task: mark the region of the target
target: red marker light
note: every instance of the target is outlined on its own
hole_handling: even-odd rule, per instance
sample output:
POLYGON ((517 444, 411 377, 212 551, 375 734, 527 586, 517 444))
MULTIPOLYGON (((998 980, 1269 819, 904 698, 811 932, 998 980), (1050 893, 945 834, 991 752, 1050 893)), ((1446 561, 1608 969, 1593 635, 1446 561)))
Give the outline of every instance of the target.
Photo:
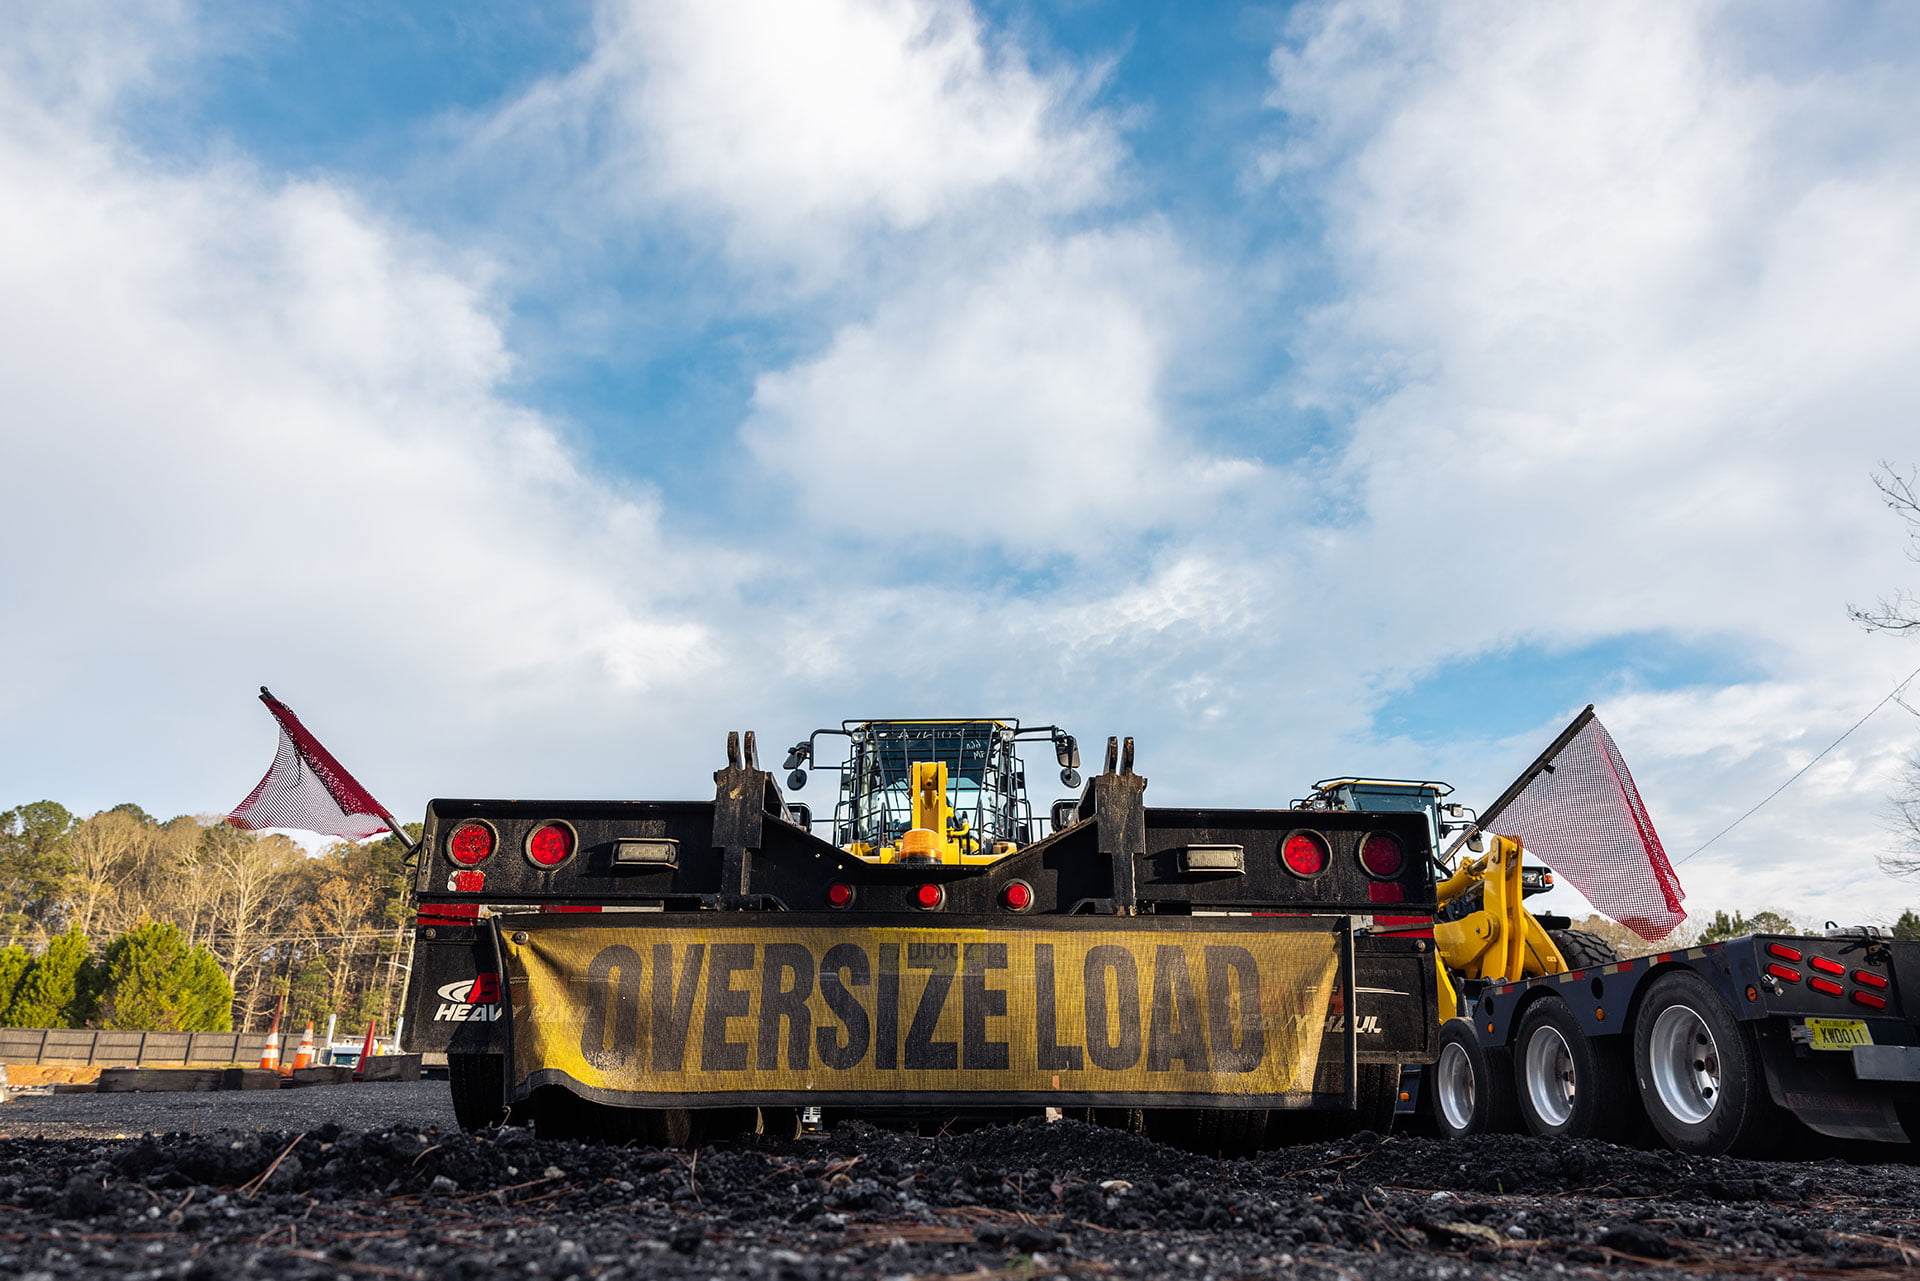
POLYGON ((854 891, 850 885, 836 882, 829 885, 826 892, 826 897, 829 905, 835 908, 847 908, 854 899, 854 891))
POLYGON ((1287 837, 1282 847, 1282 859, 1287 868, 1295 874, 1304 877, 1315 877, 1326 869, 1328 862, 1328 849, 1323 838, 1311 833, 1300 832, 1287 837))
POLYGON ((563 824, 549 823, 536 828, 528 839, 526 850, 528 858, 537 865, 548 868, 556 867, 567 860, 574 852, 575 840, 572 830, 563 824))
POLYGON ((1403 869, 1405 860, 1400 843, 1389 835, 1375 834, 1365 838, 1361 845, 1359 856, 1361 864, 1369 875, 1384 879, 1397 877, 1403 869))
POLYGON ((1844 990, 1841 985, 1823 977, 1814 976, 1808 980, 1809 988, 1833 996, 1841 996, 1844 990))
POLYGON ((1031 906, 1034 897, 1032 889, 1027 883, 1020 881, 1013 881, 1006 886, 1002 892, 1003 903, 1009 910, 1022 911, 1031 906))
POLYGON ((1855 970, 1852 976, 1854 981, 1862 985, 1879 989, 1884 989, 1888 987, 1888 981, 1886 977, 1865 970, 1855 970))
POLYGON ((1852 1000, 1865 1007, 1876 1010, 1883 1010, 1887 1008, 1887 1002, 1885 998, 1870 993, 1855 991, 1852 995, 1852 1000))
POLYGON ((1808 964, 1814 969, 1830 974, 1839 975, 1845 973, 1845 965, 1825 957, 1814 956, 1809 959, 1808 964))
POLYGON ((1802 976, 1796 971, 1788 967, 1777 964, 1771 964, 1766 967, 1766 973, 1775 978, 1786 982, 1799 983, 1802 976))
POLYGON ((483 861, 493 853, 495 840, 493 831, 490 826, 479 822, 468 822, 457 827, 449 837, 447 849, 449 857, 456 863, 466 866, 473 866, 483 861))
POLYGON ((1770 955, 1786 961, 1799 962, 1804 958, 1800 950, 1778 943, 1768 944, 1767 951, 1770 955))
POLYGON ((919 886, 915 892, 915 900, 918 906, 923 909, 932 909, 940 907, 944 900, 944 890, 937 884, 927 883, 919 886))

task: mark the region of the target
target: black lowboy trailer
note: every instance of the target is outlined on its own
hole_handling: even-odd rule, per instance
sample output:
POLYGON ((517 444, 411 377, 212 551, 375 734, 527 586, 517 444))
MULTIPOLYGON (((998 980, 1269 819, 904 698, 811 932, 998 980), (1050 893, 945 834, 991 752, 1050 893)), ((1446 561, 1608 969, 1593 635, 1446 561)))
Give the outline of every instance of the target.
POLYGON ((1626 1138, 1649 1125, 1661 1143, 1692 1154, 1763 1154, 1805 1130, 1831 1139, 1910 1143, 1920 1114, 1920 943, 1897 942, 1868 927, 1809 936, 1750 936, 1468 991, 1467 1014, 1442 1026, 1437 1060, 1427 1074, 1431 1115, 1443 1133, 1453 1135, 1523 1127, 1535 1134, 1626 1138))
POLYGON ((1012 751, 1016 722, 953 722, 1007 753, 983 774, 958 755, 953 771, 879 751, 928 722, 848 722, 901 777, 856 756, 857 779, 917 789, 911 830, 895 832, 845 800, 829 842, 734 737, 711 802, 436 800, 429 805, 417 873, 417 950, 407 999, 409 1050, 447 1053, 456 1110, 467 1128, 528 1119, 554 1133, 681 1143, 741 1125, 793 1129, 854 1115, 886 1121, 1016 1114, 1050 1108, 1214 1151, 1246 1151, 1304 1133, 1390 1125, 1402 1063, 1429 1062, 1437 1045, 1431 830, 1421 814, 1148 807, 1130 743, 1109 740, 1106 766, 1039 836, 1019 794, 1000 829, 949 813, 971 777, 1025 782, 1012 751), (926 854, 929 823, 960 855, 926 854))

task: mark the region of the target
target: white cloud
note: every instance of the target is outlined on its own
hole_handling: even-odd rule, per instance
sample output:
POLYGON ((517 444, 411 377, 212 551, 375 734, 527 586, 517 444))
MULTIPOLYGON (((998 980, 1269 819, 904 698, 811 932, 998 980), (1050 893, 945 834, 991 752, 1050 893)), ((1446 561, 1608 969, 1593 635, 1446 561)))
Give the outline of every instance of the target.
POLYGON ((528 157, 562 152, 583 195, 624 212, 675 209, 703 227, 717 221, 732 249, 748 261, 798 262, 813 269, 840 261, 864 233, 920 230, 938 219, 1009 203, 1039 211, 1066 211, 1103 198, 1117 150, 1109 129, 1077 108, 1087 85, 1036 71, 1018 47, 991 39, 964 0, 757 0, 723 5, 687 0, 607 0, 599 6, 593 53, 579 68, 530 92, 489 124, 483 145, 528 157))

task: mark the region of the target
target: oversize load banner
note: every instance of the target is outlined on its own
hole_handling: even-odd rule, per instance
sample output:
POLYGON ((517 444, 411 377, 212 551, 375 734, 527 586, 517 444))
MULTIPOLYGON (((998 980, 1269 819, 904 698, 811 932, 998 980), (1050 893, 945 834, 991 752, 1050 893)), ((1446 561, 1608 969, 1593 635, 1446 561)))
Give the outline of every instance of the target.
POLYGON ((566 1079, 590 1094, 693 1096, 806 1094, 823 1098, 902 1094, 938 1096, 1233 1096, 1229 1101, 1304 1102, 1315 1086, 1343 1093, 1345 1043, 1322 1038, 1347 936, 1326 928, 940 929, 883 926, 513 925, 501 922, 501 950, 508 997, 514 1080, 523 1087, 566 1079))

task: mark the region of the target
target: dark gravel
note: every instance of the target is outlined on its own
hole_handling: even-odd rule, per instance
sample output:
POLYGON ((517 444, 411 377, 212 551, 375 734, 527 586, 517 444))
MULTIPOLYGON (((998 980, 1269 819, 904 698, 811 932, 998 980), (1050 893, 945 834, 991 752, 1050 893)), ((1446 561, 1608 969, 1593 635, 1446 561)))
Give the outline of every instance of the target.
POLYGON ((1691 1273, 1911 1278, 1920 1250, 1903 1242, 1920 1227, 1920 1174, 1908 1166, 1745 1162, 1504 1136, 1459 1143, 1371 1135, 1229 1162, 1182 1153, 1115 1130, 1036 1121, 927 1139, 853 1124, 824 1138, 788 1143, 739 1139, 688 1153, 539 1141, 523 1129, 476 1136, 413 1126, 99 1140, 0 1138, 0 1274, 40 1280, 84 1274, 136 1278, 488 1277, 907 1278, 1094 1276, 1228 1278, 1275 1275, 1456 1278, 1536 1273, 1584 1276, 1691 1273))

